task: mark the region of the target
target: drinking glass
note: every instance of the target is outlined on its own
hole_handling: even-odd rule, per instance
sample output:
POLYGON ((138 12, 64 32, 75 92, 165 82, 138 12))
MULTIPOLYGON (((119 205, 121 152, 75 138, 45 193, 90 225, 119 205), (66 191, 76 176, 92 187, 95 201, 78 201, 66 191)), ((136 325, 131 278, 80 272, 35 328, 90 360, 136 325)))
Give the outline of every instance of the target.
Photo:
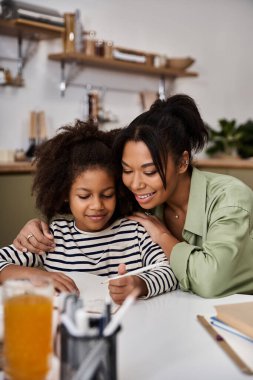
POLYGON ((54 289, 51 280, 44 277, 34 276, 34 278, 24 279, 11 279, 4 282, 3 287, 4 323, 4 370, 6 378, 12 380, 45 380, 50 367, 52 356, 52 331, 53 299, 54 289))

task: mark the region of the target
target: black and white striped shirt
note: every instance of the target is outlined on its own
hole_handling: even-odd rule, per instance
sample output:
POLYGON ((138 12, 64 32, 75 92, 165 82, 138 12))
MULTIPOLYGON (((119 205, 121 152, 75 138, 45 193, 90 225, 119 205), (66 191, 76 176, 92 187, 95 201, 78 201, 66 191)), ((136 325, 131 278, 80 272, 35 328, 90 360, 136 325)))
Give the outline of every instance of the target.
POLYGON ((118 274, 118 267, 120 263, 126 263, 126 271, 129 271, 164 260, 164 265, 138 275, 138 276, 144 280, 148 288, 148 297, 177 289, 177 280, 160 246, 153 242, 144 227, 134 221, 126 219, 122 219, 118 220, 105 230, 97 232, 87 232, 79 230, 75 225, 73 220, 58 219, 51 223, 50 229, 54 237, 55 247, 54 251, 39 255, 28 252, 25 253, 17 251, 13 245, 0 249, 0 271, 10 263, 22 266, 33 267, 42 266, 49 271, 74 272, 88 272, 92 274, 111 277, 118 274))

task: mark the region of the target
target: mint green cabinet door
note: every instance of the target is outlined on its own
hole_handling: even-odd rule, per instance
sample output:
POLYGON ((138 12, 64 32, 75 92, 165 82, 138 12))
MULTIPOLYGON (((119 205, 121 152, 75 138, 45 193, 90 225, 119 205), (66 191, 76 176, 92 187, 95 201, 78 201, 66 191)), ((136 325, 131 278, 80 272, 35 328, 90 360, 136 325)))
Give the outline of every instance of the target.
POLYGON ((31 194, 31 188, 33 179, 31 174, 0 174, 0 247, 2 247, 12 243, 17 234, 21 228, 28 220, 39 216, 39 212, 35 208, 35 201, 31 194))

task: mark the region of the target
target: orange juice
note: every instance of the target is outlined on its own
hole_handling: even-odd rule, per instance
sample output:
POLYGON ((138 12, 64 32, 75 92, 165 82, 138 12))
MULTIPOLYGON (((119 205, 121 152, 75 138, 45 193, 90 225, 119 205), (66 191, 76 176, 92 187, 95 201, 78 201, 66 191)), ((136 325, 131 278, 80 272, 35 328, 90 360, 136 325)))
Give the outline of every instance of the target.
POLYGON ((50 364, 50 358, 52 351, 52 300, 44 295, 28 294, 22 294, 8 298, 4 302, 4 354, 5 362, 4 366, 5 374, 12 380, 45 380, 50 364))

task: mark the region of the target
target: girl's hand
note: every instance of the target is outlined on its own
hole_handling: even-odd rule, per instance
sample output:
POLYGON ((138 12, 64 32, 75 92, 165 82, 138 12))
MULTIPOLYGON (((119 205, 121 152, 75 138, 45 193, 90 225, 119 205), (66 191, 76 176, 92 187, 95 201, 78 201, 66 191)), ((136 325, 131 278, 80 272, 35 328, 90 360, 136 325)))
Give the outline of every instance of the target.
POLYGON ((64 292, 75 293, 79 295, 79 290, 73 280, 62 272, 48 272, 39 268, 31 267, 25 267, 12 264, 3 268, 0 273, 0 282, 2 282, 9 279, 13 279, 34 278, 34 276, 42 277, 46 279, 50 278, 53 282, 54 287, 57 292, 64 292))
POLYGON ((53 250, 55 246, 54 244, 53 237, 49 230, 48 225, 44 222, 38 219, 33 219, 28 222, 25 225, 14 240, 13 243, 16 249, 24 252, 28 251, 34 253, 41 254, 45 252, 53 250))
POLYGON ((78 295, 80 294, 79 290, 77 286, 73 280, 69 277, 63 273, 57 272, 45 272, 47 277, 51 278, 53 282, 54 287, 57 292, 64 292, 71 293, 75 293, 78 295))
MULTIPOLYGON (((140 290, 140 294, 138 295, 146 295, 148 290, 147 289, 145 282, 140 278, 136 276, 128 276, 121 279, 117 279, 115 280, 111 279, 109 283, 109 289, 110 295, 113 301, 118 304, 122 304, 126 298, 133 290, 138 288, 140 290)), ((120 264, 118 268, 118 274, 121 275, 127 273, 125 264, 120 264)))

